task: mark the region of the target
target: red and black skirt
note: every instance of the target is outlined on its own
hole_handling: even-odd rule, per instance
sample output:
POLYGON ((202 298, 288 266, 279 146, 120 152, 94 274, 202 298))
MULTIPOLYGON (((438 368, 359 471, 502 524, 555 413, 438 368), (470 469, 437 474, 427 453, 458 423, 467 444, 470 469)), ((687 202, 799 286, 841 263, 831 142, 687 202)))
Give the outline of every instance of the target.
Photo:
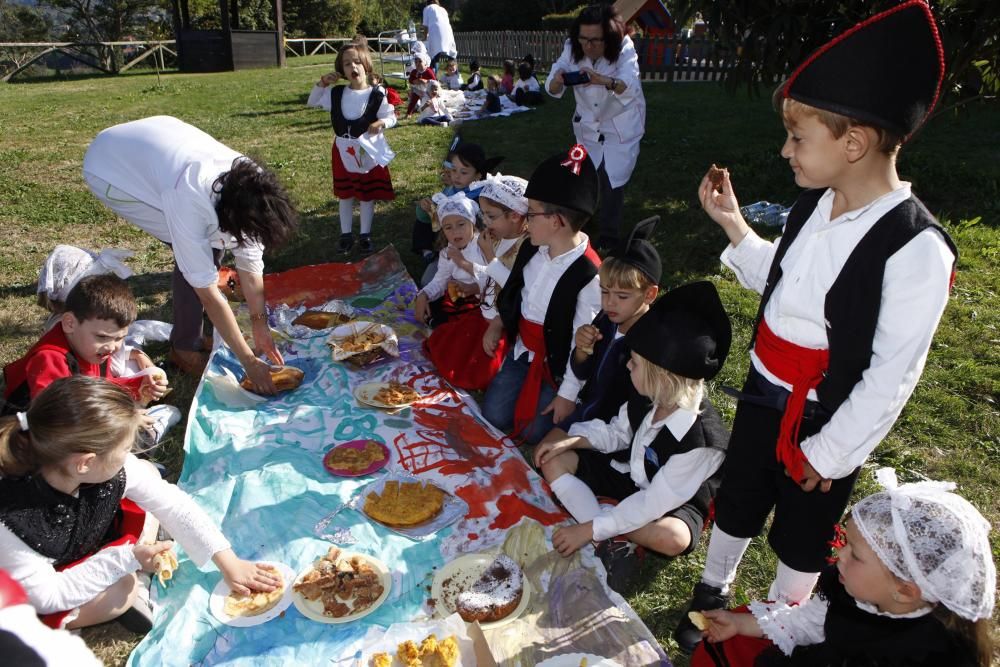
POLYGON ((333 188, 334 195, 339 199, 353 198, 362 201, 383 201, 395 199, 389 168, 377 165, 367 172, 363 173, 348 172, 342 161, 335 142, 331 150, 331 157, 333 188))
POLYGON ((424 344, 425 353, 435 366, 439 374, 455 387, 470 390, 485 390, 498 371, 506 353, 507 341, 502 337, 493 355, 488 355, 483 348, 483 338, 489 323, 482 315, 481 309, 477 307, 450 319, 434 329, 424 344))

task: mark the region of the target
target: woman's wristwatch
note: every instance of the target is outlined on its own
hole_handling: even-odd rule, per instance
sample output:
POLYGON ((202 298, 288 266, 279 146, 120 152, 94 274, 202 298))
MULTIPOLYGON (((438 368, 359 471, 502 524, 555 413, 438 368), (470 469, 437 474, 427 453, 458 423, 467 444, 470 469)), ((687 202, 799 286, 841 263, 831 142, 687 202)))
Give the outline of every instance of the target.
POLYGON ((606 85, 606 89, 612 92, 614 92, 616 88, 618 83, 617 79, 612 78, 610 82, 610 84, 606 85))

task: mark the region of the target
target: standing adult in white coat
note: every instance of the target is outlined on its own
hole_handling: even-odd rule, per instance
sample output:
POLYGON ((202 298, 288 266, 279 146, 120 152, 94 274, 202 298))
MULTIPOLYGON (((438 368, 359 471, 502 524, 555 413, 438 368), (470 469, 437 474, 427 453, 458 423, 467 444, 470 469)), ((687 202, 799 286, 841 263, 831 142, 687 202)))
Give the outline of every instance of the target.
POLYGON ((639 152, 639 143, 644 133, 646 104, 641 87, 637 52, 627 32, 627 27, 610 5, 590 5, 579 14, 570 28, 570 36, 559 59, 553 64, 545 85, 547 92, 554 97, 561 98, 567 86, 572 86, 576 101, 573 126, 577 142, 585 147, 598 172, 601 184, 599 249, 607 250, 615 247, 619 238, 624 206, 624 187, 631 177, 639 152))
POLYGON ((435 69, 439 58, 443 55, 449 58, 457 58, 457 49, 447 10, 440 6, 439 0, 428 0, 422 14, 422 23, 425 27, 427 32, 426 41, 427 50, 431 57, 430 66, 435 69))

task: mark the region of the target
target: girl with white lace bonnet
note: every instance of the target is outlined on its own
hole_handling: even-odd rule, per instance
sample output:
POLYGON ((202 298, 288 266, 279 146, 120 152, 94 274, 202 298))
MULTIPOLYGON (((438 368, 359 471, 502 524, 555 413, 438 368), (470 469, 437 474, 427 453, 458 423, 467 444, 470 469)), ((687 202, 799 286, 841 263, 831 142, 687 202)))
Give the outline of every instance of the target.
POLYGON ((174 546, 168 541, 153 541, 159 523, 181 542, 191 560, 200 568, 211 558, 233 592, 271 591, 281 582, 272 568, 239 559, 216 525, 188 495, 163 479, 149 463, 139 460, 131 452, 143 421, 129 393, 105 380, 79 375, 56 380, 37 396, 27 411, 0 419, 0 566, 21 584, 43 621, 52 627, 80 628, 115 619, 125 613, 136 617, 137 571, 155 572, 154 558, 174 546))
POLYGON ((709 643, 702 642, 692 658, 691 666, 720 664, 773 665, 877 665, 989 667, 991 659, 989 625, 995 602, 996 575, 988 535, 991 525, 970 503, 953 492, 954 483, 926 482, 898 485, 893 470, 885 467, 875 474, 885 489, 858 502, 851 513, 836 561, 820 577, 818 594, 799 606, 757 602, 750 603, 748 614, 718 610, 701 612, 710 620, 706 634, 709 643))
POLYGON ((450 319, 479 306, 479 287, 473 273, 462 268, 455 260, 464 258, 474 264, 482 265, 486 263, 478 244, 478 234, 476 226, 480 210, 476 200, 468 198, 463 191, 450 196, 438 192, 432 197, 447 246, 440 251, 436 271, 433 278, 418 293, 414 302, 414 314, 418 322, 426 322, 435 327, 450 319))

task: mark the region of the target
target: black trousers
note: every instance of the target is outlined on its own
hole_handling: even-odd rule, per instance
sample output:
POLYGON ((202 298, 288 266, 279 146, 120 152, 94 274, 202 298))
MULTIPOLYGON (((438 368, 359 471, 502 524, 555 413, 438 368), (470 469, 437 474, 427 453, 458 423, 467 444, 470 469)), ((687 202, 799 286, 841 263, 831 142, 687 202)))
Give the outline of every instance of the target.
MULTIPOLYGON (((192 351, 201 349, 201 340, 204 333, 204 308, 195 290, 187 281, 175 262, 172 277, 173 327, 170 336, 170 342, 173 347, 180 350, 192 351)), ((220 267, 225 253, 225 249, 213 249, 213 257, 216 268, 220 267)))
POLYGON ((600 215, 599 240, 608 243, 618 241, 620 234, 624 211, 624 185, 617 188, 612 188, 605 168, 607 163, 603 160, 598 171, 600 181, 600 215))
MULTIPOLYGON (((723 468, 722 482, 715 500, 715 521, 720 528, 734 537, 750 538, 760 534, 773 508, 774 516, 768 535, 769 544, 783 563, 801 572, 819 572, 825 567, 836 525, 841 521, 860 469, 841 479, 833 480, 830 492, 824 493, 817 489, 806 493, 787 474, 775 455, 782 411, 742 400, 738 404, 729 446, 723 468)), ((816 433, 830 420, 825 414, 803 418, 799 439, 803 439, 816 433)), ((743 390, 747 394, 760 393, 752 371, 743 390)))

